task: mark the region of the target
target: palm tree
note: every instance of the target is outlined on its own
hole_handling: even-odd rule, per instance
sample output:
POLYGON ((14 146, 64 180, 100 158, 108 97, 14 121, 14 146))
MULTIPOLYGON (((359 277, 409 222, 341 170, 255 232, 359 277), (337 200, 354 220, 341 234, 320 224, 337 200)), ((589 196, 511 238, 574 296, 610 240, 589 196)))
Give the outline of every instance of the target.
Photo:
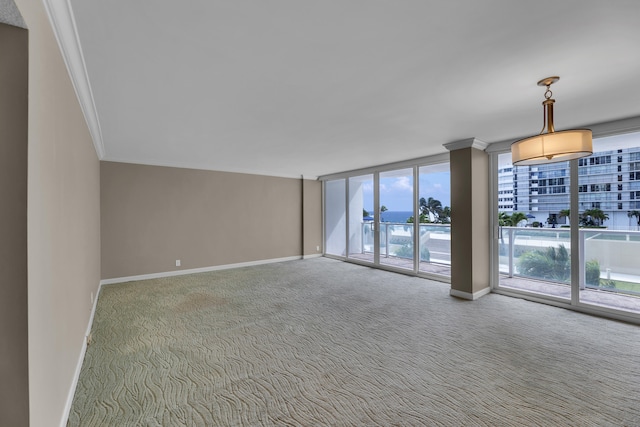
POLYGON ((425 198, 423 197, 422 196, 419 200, 419 210, 421 214, 426 213, 427 211, 427 202, 425 198))
POLYGON ((450 224, 451 222, 451 209, 449 206, 445 206, 442 210, 442 215, 439 221, 443 224, 450 224))
POLYGON ((552 225, 553 228, 555 228, 557 223, 557 219, 564 218, 570 219, 570 209, 564 209, 560 210, 556 219, 555 215, 550 215, 548 219, 547 220, 548 223, 552 225))
POLYGON ((514 212, 510 217, 511 225, 513 226, 517 226, 520 222, 524 220, 528 220, 526 214, 525 214, 521 212, 514 212))
POLYGON ((583 222, 587 225, 594 225, 599 226, 606 220, 610 217, 600 209, 596 208, 592 208, 594 209, 589 209, 584 211, 583 216, 583 222), (593 223, 595 219, 595 224, 593 223), (590 220, 588 219, 590 216, 590 220))
POLYGON ((510 216, 505 212, 499 212, 498 218, 499 226, 511 226, 512 224, 510 216))
POLYGON ((430 197, 427 199, 421 197, 419 201, 420 207, 420 213, 427 215, 431 218, 433 218, 433 222, 439 222, 439 218, 443 215, 443 210, 442 203, 438 200, 430 197))
POLYGON ((600 225, 605 221, 609 219, 609 217, 606 213, 599 209, 595 209, 595 216, 591 215, 597 220, 599 226, 600 225))
POLYGON ((507 226, 511 226, 511 219, 509 215, 505 212, 499 212, 498 218, 498 222, 500 227, 499 231, 500 233, 500 237, 501 245, 503 248, 504 244, 504 238, 503 231, 502 227, 507 226))
MULTIPOLYGON (((431 221, 429 218, 428 214, 419 213, 419 223, 431 223, 431 221)), ((412 216, 410 216, 407 221, 407 223, 414 223, 414 217, 412 216)))
POLYGON ((638 229, 640 229, 640 211, 636 210, 635 210, 628 212, 628 218, 636 217, 637 221, 638 229))
POLYGON ((427 201, 427 204, 429 208, 429 212, 433 215, 435 220, 438 220, 442 214, 443 210, 442 203, 438 200, 431 197, 429 197, 427 201))
POLYGON ((382 217, 382 213, 388 210, 388 208, 384 205, 383 204, 380 208, 380 222, 384 222, 383 218, 382 217))

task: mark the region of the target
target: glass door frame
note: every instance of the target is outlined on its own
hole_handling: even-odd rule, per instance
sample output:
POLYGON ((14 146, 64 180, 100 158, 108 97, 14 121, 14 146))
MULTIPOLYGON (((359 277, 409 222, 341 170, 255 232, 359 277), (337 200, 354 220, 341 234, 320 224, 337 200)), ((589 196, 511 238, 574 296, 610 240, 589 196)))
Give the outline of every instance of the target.
MULTIPOLYGON (((409 272, 413 274, 418 274, 419 262, 415 263, 419 258, 419 249, 416 245, 416 236, 419 229, 419 224, 415 220, 418 216, 417 210, 418 202, 417 204, 418 186, 417 177, 419 166, 413 165, 409 167, 393 168, 381 170, 375 173, 375 182, 376 184, 374 193, 375 207, 376 211, 379 215, 376 218, 376 229, 380 231, 374 234, 379 239, 376 243, 376 265, 385 268, 389 267, 393 271, 409 272), (397 171, 411 171, 410 175, 412 179, 412 215, 414 219, 412 226, 412 238, 411 242, 413 250, 412 259, 412 265, 411 269, 407 268, 394 266, 387 263, 382 262, 380 241, 381 223, 381 211, 382 203, 380 195, 380 176, 388 172, 394 172, 397 171)), ((389 239, 389 224, 385 224, 385 231, 387 231, 385 241, 385 246, 388 255, 389 239)))
MULTIPOLYGON (((570 215, 570 243, 572 250, 577 256, 571 256, 571 279, 570 283, 571 295, 570 300, 562 299, 544 295, 500 286, 499 257, 499 242, 500 229, 498 223, 498 155, 510 152, 510 142, 493 143, 485 150, 489 155, 490 215, 490 219, 493 229, 490 254, 490 285, 492 292, 557 306, 577 311, 634 323, 640 323, 640 315, 634 313, 584 302, 580 300, 580 292, 586 276, 584 259, 585 253, 580 241, 579 215, 570 215)), ((616 122, 592 126, 593 139, 640 131, 640 117, 620 122, 632 122, 632 126, 626 126, 623 132, 619 130, 620 123, 616 122)), ((579 212, 579 168, 577 159, 569 161, 570 212, 579 212)))
MULTIPOLYGON (((450 277, 438 274, 420 271, 420 228, 419 215, 420 167, 444 163, 449 163, 449 152, 441 154, 404 161, 378 166, 319 177, 318 179, 323 181, 323 204, 325 200, 325 182, 344 178, 345 192, 345 213, 346 217, 345 236, 345 256, 342 257, 325 253, 324 256, 400 273, 422 277, 450 284, 450 277), (370 262, 349 257, 350 249, 349 238, 350 234, 349 207, 349 178, 371 174, 373 175, 374 197, 374 217, 373 226, 376 231, 380 230, 380 173, 401 169, 411 169, 413 180, 413 269, 399 268, 380 263, 380 236, 378 232, 374 232, 374 261, 370 262)), ((325 234, 324 216, 323 221, 323 237, 325 234)), ((327 207, 323 206, 326 213, 327 207)))

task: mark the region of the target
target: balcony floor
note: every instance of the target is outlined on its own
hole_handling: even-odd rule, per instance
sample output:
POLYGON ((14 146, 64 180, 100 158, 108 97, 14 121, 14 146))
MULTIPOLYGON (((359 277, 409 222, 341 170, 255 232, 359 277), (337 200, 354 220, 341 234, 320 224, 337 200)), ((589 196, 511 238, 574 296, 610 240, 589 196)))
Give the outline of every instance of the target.
MULTIPOLYGON (((506 275, 500 275, 500 287, 508 289, 520 290, 542 295, 565 299, 569 301, 571 298, 571 290, 569 285, 551 282, 541 281, 529 278, 521 277, 509 277, 506 275)), ((620 310, 629 311, 635 313, 640 313, 640 297, 619 293, 612 291, 587 288, 580 290, 580 302, 620 310)))
MULTIPOLYGON (((419 272, 424 273, 439 275, 447 277, 451 277, 451 266, 444 264, 420 261, 419 272)), ((386 257, 381 256, 380 261, 381 265, 410 270, 413 271, 413 261, 405 258, 395 257, 392 256, 386 257)), ((367 253, 362 254, 356 253, 358 254, 350 254, 349 258, 373 263, 373 254, 367 253)))
MULTIPOLYGON (((511 289, 528 292, 538 295, 564 299, 569 302, 571 298, 571 290, 569 285, 543 281, 522 277, 510 277, 500 274, 500 288, 511 289)), ((580 301, 587 304, 635 313, 640 313, 640 297, 623 294, 612 291, 586 288, 580 291, 580 301)), ((425 262, 420 262, 419 272, 424 273, 451 277, 451 266, 444 264, 425 262)), ((404 269, 413 270, 413 261, 405 258, 391 257, 381 257, 381 265, 404 269)), ((373 254, 350 254, 348 258, 362 261, 373 262, 373 254)))

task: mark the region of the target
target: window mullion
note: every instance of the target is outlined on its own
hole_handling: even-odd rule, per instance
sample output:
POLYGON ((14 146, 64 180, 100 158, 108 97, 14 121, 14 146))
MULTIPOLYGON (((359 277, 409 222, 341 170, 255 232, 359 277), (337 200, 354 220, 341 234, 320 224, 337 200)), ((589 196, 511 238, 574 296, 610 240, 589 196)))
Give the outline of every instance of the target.
POLYGON ((571 262, 571 304, 576 306, 579 302, 579 291, 584 279, 584 269, 582 268, 583 260, 583 254, 580 249, 579 216, 578 167, 578 160, 570 160, 570 220, 571 262))

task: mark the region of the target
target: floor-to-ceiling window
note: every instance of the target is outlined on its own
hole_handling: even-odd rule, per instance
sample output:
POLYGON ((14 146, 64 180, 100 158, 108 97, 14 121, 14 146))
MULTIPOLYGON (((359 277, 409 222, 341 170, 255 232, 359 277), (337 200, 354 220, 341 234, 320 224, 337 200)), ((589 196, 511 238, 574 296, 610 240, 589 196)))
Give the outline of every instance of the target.
POLYGON ((379 174, 380 223, 379 228, 380 236, 379 240, 380 264, 406 269, 414 270, 414 224, 410 220, 414 215, 414 168, 406 168, 397 170, 386 171, 379 174))
POLYGON ((321 178, 324 182, 326 255, 335 256, 360 263, 366 263, 388 269, 424 275, 438 279, 449 280, 451 271, 450 238, 451 225, 450 192, 450 177, 448 155, 398 163, 396 168, 389 165, 371 168, 365 172, 344 173, 321 178))
POLYGON ((498 202, 499 238, 499 286, 506 288, 527 291, 562 300, 571 301, 571 270, 570 266, 571 240, 570 228, 565 224, 570 201, 570 185, 569 162, 561 162, 544 165, 530 166, 511 166, 511 153, 503 153, 498 156, 499 167, 498 172, 499 189, 498 202))
POLYGON ((449 162, 423 166, 419 167, 419 187, 418 202, 419 238, 418 249, 420 262, 418 269, 422 272, 450 277, 451 273, 451 214, 450 173, 449 162))
POLYGON ((494 154, 496 215, 496 276, 493 289, 502 292, 526 295, 600 313, 624 316, 640 315, 640 225, 640 200, 635 201, 640 192, 640 169, 640 132, 594 139, 594 154, 588 157, 574 161, 532 166, 512 167, 510 152, 494 154), (577 194, 577 213, 571 210, 571 194, 577 194), (572 260, 576 256, 579 268, 572 270, 572 260), (571 222, 578 226, 570 227, 571 222))
POLYGON ((337 179, 324 182, 324 197, 325 201, 324 205, 325 209, 324 220, 325 242, 325 253, 331 255, 342 256, 346 256, 346 184, 345 179, 337 179))
POLYGON ((357 259, 363 261, 374 262, 374 228, 376 212, 374 206, 374 181, 373 174, 367 174, 348 178, 348 198, 349 238, 349 258, 357 259))
POLYGON ((579 194, 579 234, 580 250, 583 260, 580 273, 579 303, 595 305, 605 309, 617 309, 640 313, 640 231, 638 225, 640 218, 640 139, 640 133, 633 133, 601 138, 594 140, 594 155, 579 160, 578 190, 579 194))

